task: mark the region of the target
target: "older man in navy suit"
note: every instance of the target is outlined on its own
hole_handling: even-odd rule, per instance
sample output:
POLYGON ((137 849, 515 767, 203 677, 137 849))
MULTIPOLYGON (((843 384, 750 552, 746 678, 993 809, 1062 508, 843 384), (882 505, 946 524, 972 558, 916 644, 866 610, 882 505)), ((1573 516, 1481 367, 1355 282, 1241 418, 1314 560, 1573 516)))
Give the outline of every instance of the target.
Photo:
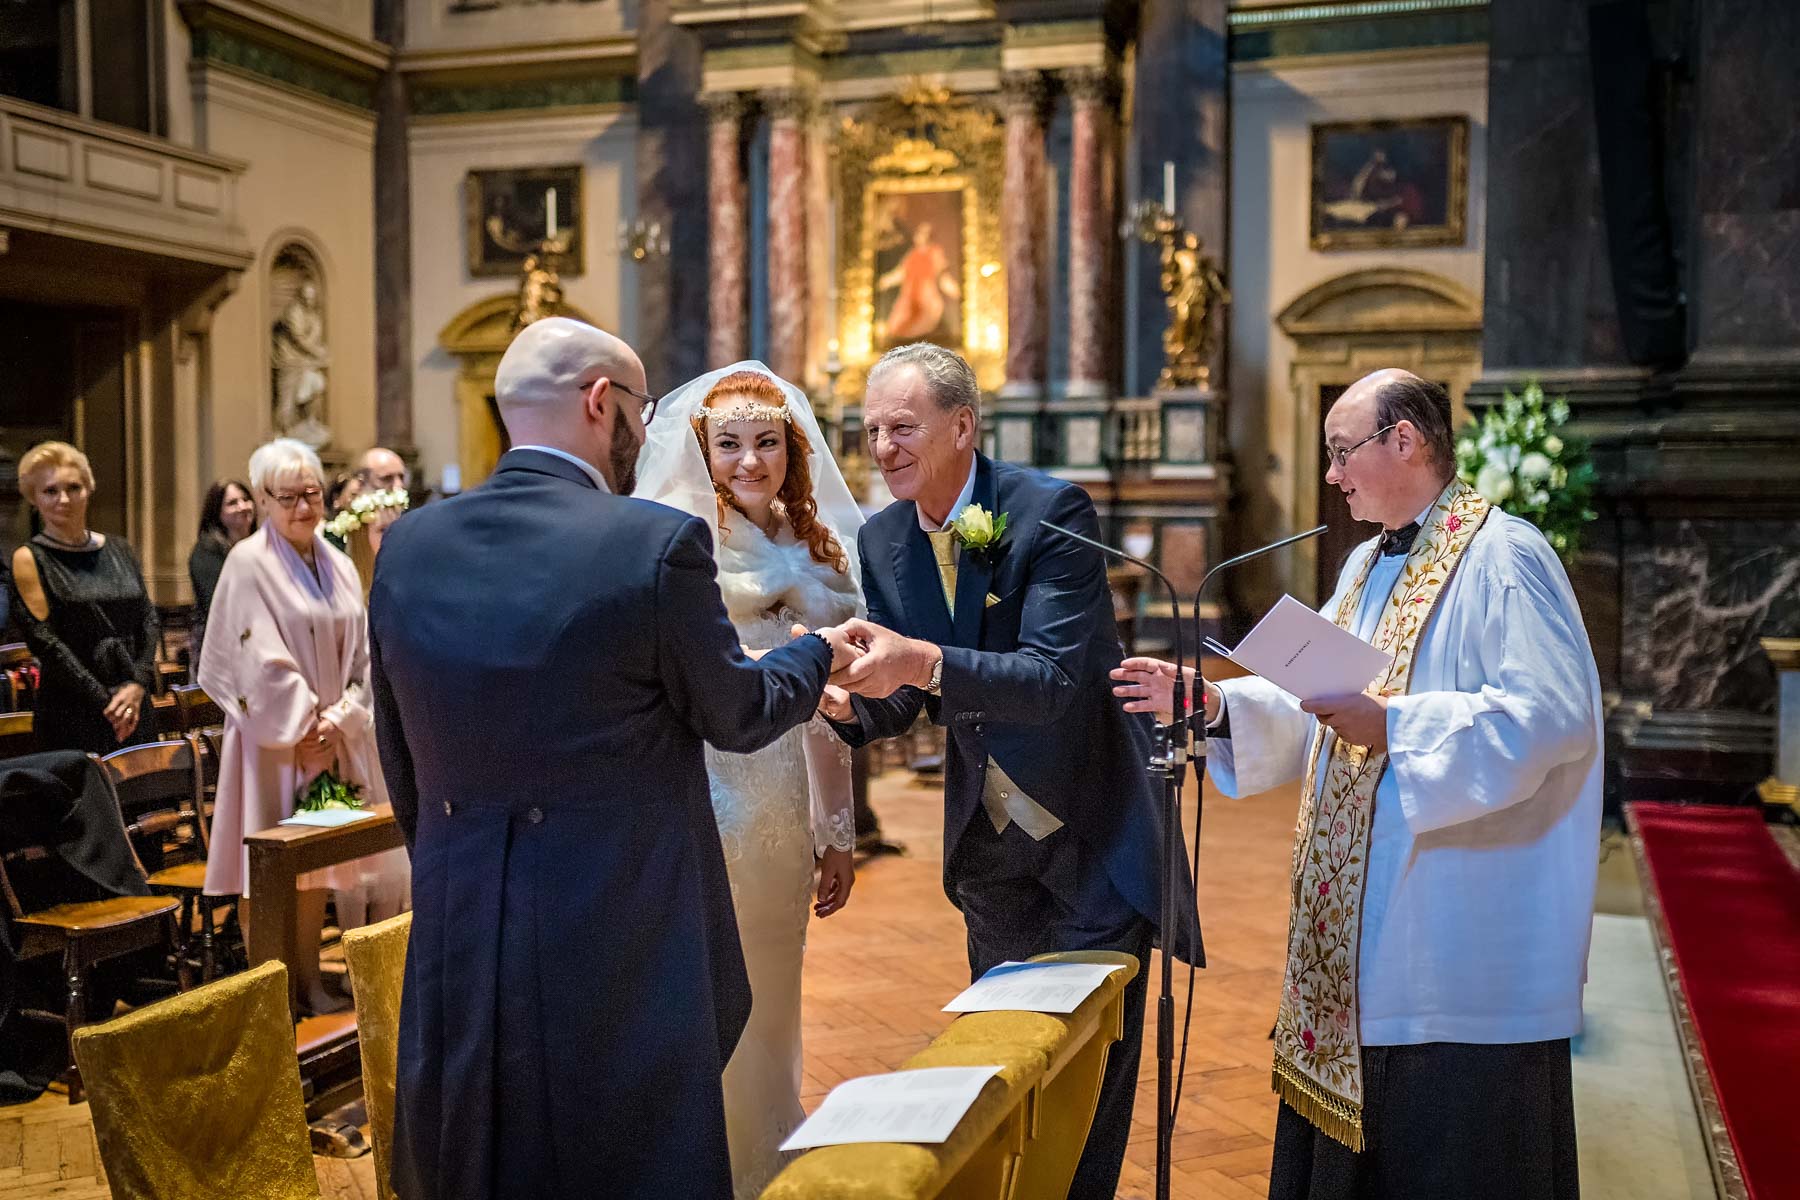
POLYGON ((513 341, 496 374, 497 402, 514 444, 483 487, 411 514, 387 533, 371 593, 372 676, 383 771, 412 856, 415 907, 402 1003, 393 1182, 406 1199, 728 1197, 732 1194, 720 1080, 751 1004, 701 745, 749 753, 812 715, 831 669, 851 654, 837 630, 800 638, 752 663, 742 652, 720 597, 705 523, 629 495, 637 452, 654 409, 639 360, 623 343, 589 326, 555 317, 532 324, 513 341))
MULTIPOLYGON (((897 502, 866 522, 858 540, 870 622, 907 636, 883 641, 844 673, 853 696, 828 686, 822 710, 853 745, 905 732, 922 710, 949 729, 945 787, 944 878, 947 895, 965 916, 971 973, 1052 950, 1111 949, 1135 954, 1144 966, 1126 993, 1126 1028, 1109 1058, 1098 1110, 1070 1195, 1078 1200, 1113 1196, 1131 1124, 1152 939, 1189 961, 1199 962, 1200 940, 1190 877, 1182 870, 1180 928, 1160 931, 1160 812, 1144 770, 1150 751, 1149 727, 1111 703, 1109 673, 1123 658, 1103 564, 1097 551, 1041 527, 1045 520, 1096 537, 1095 506, 1079 486, 978 454, 979 389, 963 358, 935 345, 917 344, 890 351, 869 373, 863 414, 872 452, 897 502), (976 509, 1006 524, 998 541, 978 546, 979 518, 964 537, 952 526, 976 509)), ((852 623, 852 636, 880 637, 852 623)))

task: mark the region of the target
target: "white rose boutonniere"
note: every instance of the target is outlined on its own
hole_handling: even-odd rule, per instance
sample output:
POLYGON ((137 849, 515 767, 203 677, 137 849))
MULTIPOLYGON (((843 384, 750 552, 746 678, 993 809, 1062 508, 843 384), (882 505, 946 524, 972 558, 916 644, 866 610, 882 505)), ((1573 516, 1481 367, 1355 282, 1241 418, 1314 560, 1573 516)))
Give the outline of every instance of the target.
POLYGON ((952 524, 951 528, 959 543, 972 553, 987 554, 1002 538, 1007 526, 1008 516, 1004 512, 996 516, 989 513, 980 505, 971 504, 965 508, 952 524))

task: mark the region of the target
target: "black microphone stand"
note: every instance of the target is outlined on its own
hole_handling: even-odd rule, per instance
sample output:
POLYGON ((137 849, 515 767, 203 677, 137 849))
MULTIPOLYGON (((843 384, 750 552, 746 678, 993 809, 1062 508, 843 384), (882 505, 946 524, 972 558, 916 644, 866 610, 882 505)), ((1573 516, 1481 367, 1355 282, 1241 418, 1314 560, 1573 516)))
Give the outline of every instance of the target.
MULTIPOLYGON (((1169 1200, 1172 1164, 1172 1141, 1180 1086, 1175 1069, 1172 942, 1177 925, 1181 795, 1189 761, 1197 762, 1198 796, 1203 796, 1206 749, 1204 737, 1193 738, 1187 709, 1186 667, 1178 593, 1166 575, 1153 563, 1046 520, 1042 527, 1149 571, 1168 591, 1173 622, 1175 676, 1172 689, 1172 723, 1156 725, 1156 739, 1145 771, 1161 787, 1163 798, 1161 931, 1162 935, 1161 975, 1157 1009, 1158 1106, 1155 1199, 1169 1200)), ((1223 561, 1207 571, 1195 593, 1192 615, 1196 654, 1196 709, 1204 714, 1204 683, 1198 671, 1201 643, 1201 604, 1210 581, 1223 570, 1324 533, 1327 527, 1322 525, 1223 561)), ((1199 797, 1197 800, 1194 884, 1198 886, 1199 797)), ((1186 1016, 1191 1020, 1194 988, 1190 982, 1186 1016)), ((1186 1025, 1184 1021, 1182 1066, 1185 1070, 1186 1025)), ((1203 957, 1203 948, 1195 946, 1196 957, 1203 957)))
MULTIPOLYGON (((1193 603, 1193 626, 1196 645, 1196 710, 1203 715, 1205 710, 1204 681, 1199 678, 1198 666, 1203 638, 1201 633, 1202 621, 1202 601, 1210 582, 1220 572, 1286 547, 1322 535, 1329 527, 1322 524, 1314 528, 1288 537, 1227 559, 1208 570, 1196 591, 1193 603)), ((1204 779, 1206 755, 1206 740, 1204 736, 1195 739, 1196 778, 1204 779)), ((1176 621, 1180 622, 1180 614, 1176 613, 1176 621)))
POLYGON ((1174 1116, 1174 1015, 1172 946, 1178 925, 1176 892, 1181 841, 1180 805, 1188 758, 1185 664, 1179 596, 1170 579, 1152 563, 1045 520, 1042 527, 1146 569, 1167 589, 1173 617, 1175 674, 1172 701, 1173 721, 1168 725, 1157 724, 1155 741, 1145 769, 1152 782, 1160 785, 1163 797, 1161 929, 1162 933, 1161 976, 1157 1005, 1158 1108, 1155 1200, 1168 1200, 1170 1194, 1174 1116))

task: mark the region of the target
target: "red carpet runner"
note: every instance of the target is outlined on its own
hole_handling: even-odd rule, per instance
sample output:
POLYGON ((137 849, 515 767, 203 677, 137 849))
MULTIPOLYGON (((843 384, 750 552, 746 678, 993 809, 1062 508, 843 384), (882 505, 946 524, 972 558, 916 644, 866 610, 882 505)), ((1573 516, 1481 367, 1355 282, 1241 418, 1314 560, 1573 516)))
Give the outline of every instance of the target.
POLYGON ((1795 1083, 1800 1080, 1800 876, 1771 836, 1758 809, 1635 803, 1629 807, 1663 912, 1667 938, 1749 1195, 1760 1200, 1800 1196, 1800 1139, 1794 1120, 1795 1083))

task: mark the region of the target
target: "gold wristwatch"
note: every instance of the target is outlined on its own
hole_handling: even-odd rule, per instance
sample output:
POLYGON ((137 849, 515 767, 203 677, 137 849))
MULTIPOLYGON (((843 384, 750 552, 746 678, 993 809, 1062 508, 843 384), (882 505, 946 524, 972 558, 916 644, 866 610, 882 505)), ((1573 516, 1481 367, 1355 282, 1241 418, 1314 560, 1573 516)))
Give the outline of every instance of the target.
POLYGON ((943 665, 943 660, 940 652, 940 657, 934 665, 924 690, 928 695, 941 696, 941 680, 943 665))

